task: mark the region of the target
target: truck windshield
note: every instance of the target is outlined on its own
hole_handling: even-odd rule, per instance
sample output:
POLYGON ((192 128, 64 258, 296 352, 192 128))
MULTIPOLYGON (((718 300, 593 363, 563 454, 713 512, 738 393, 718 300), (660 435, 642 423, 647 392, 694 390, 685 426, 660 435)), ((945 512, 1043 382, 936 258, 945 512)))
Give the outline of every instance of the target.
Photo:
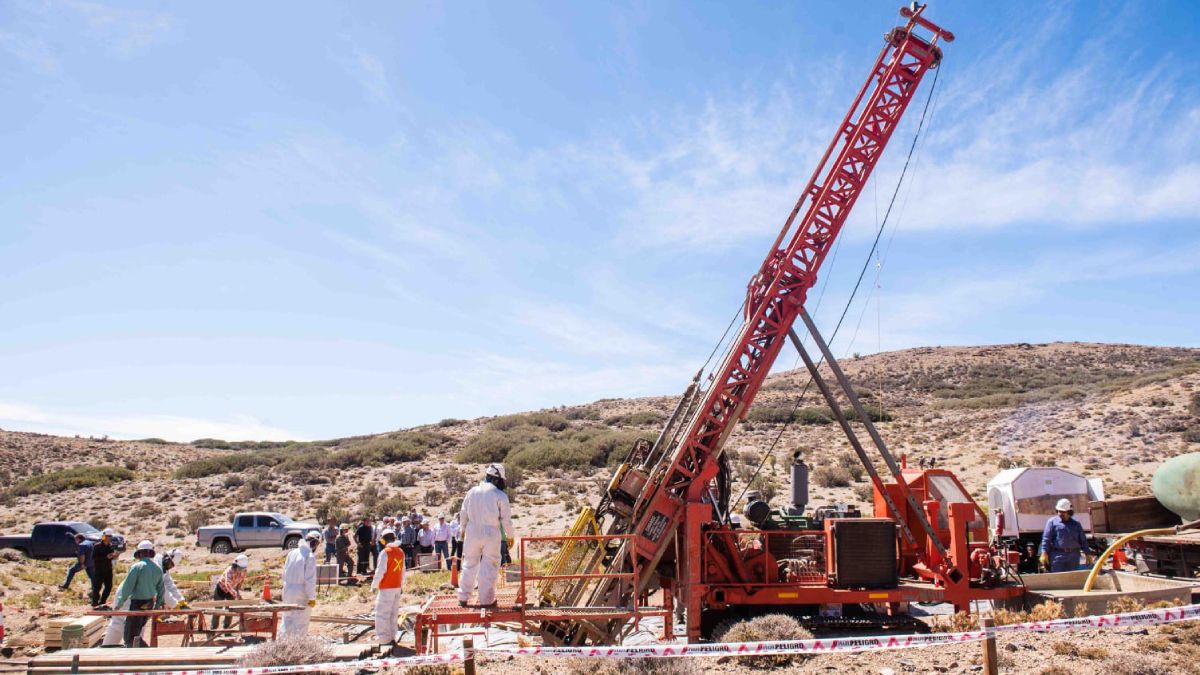
POLYGON ((285 515, 277 513, 272 514, 278 521, 284 525, 286 525, 294 521, 293 519, 285 515))
POLYGON ((70 523, 71 529, 78 533, 85 534, 95 533, 99 532, 96 528, 87 523, 80 522, 70 523))

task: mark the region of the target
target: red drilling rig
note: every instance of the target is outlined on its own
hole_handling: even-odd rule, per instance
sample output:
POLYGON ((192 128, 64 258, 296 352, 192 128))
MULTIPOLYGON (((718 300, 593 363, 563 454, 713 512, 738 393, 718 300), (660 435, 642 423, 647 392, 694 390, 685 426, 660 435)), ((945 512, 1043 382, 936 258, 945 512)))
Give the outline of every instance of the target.
POLYGON ((910 602, 949 602, 964 611, 972 600, 1012 598, 1024 591, 1010 579, 1011 555, 988 543, 984 515, 955 477, 946 469, 909 470, 893 458, 869 415, 805 309, 805 299, 827 254, 925 75, 942 61, 940 45, 955 37, 923 16, 924 4, 899 10, 907 22, 889 31, 873 67, 747 291, 742 324, 728 351, 704 383, 697 373, 654 443, 639 441, 616 470, 597 507, 584 511, 567 537, 545 537, 559 546, 545 573, 535 576, 523 563, 520 590, 496 610, 455 612, 449 600, 434 598, 417 619, 419 648, 433 634, 436 649, 437 625, 513 621, 539 630, 548 644, 614 643, 644 616, 656 614, 665 617, 669 636, 673 619, 683 618, 689 642, 709 638, 720 623, 765 611, 786 611, 818 623, 859 624, 900 623, 910 602), (807 468, 800 457, 794 461, 791 505, 776 510, 752 493, 743 511, 746 528, 730 512, 731 477, 723 445, 753 402, 786 340, 792 342, 874 486, 873 518, 823 507, 807 515, 807 468), (804 324, 833 378, 828 381, 793 330, 797 318, 804 324), (866 448, 873 448, 891 480, 885 482, 866 448), (850 423, 852 417, 867 434, 865 443, 850 423), (527 582, 539 582, 536 592, 528 591, 527 582))

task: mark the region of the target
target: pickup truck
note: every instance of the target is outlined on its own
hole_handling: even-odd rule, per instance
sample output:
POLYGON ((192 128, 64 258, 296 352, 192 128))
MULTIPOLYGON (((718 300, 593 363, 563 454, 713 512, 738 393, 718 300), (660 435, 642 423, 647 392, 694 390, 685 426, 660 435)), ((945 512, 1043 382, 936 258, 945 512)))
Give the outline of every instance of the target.
POLYGON ((223 554, 254 548, 278 547, 286 549, 295 548, 308 531, 321 531, 319 524, 308 522, 299 522, 281 513, 255 512, 236 514, 230 526, 205 526, 196 530, 197 546, 209 548, 212 553, 223 554))
MULTIPOLYGON (((76 554, 75 534, 81 534, 94 542, 100 540, 102 533, 86 522, 73 521, 37 522, 33 528, 30 536, 0 536, 0 549, 7 548, 15 549, 30 558, 45 560, 56 558, 74 558, 76 554)), ((120 535, 115 535, 114 543, 117 550, 125 550, 125 539, 120 535)))

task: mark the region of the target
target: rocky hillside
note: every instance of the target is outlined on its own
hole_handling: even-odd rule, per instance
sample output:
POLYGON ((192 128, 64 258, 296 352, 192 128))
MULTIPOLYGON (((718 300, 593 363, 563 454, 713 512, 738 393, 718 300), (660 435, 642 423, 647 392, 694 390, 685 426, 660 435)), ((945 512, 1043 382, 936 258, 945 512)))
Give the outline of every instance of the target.
MULTIPOLYGON (((472 420, 446 419, 437 424, 385 434, 310 443, 232 443, 211 439, 181 445, 154 440, 123 442, 0 431, 0 527, 21 531, 42 518, 82 518, 143 536, 183 540, 198 523, 226 521, 237 510, 265 508, 281 510, 298 517, 347 519, 366 513, 379 515, 410 507, 426 512, 448 511, 477 477, 479 463, 503 460, 514 474, 520 526, 524 531, 555 531, 579 505, 592 499, 609 473, 605 466, 620 457, 636 437, 653 437, 676 401, 666 396, 640 399, 606 399, 587 405, 472 420)), ((997 470, 1014 465, 1058 465, 1103 478, 1111 494, 1143 493, 1155 466, 1164 459, 1200 447, 1200 350, 1070 343, 959 348, 920 348, 847 360, 844 366, 894 451, 911 459, 936 457, 978 495, 997 470)), ((838 468, 849 447, 802 370, 773 375, 727 445, 740 484, 749 481, 765 452, 771 454, 754 487, 770 492, 784 488, 788 456, 802 448, 817 473, 812 502, 864 501, 868 490, 854 464, 838 468)))

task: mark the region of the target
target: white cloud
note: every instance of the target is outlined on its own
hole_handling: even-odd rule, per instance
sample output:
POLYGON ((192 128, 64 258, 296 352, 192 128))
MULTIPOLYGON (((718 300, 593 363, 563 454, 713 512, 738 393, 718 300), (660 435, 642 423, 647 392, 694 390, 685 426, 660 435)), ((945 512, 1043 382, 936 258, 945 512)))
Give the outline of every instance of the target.
POLYGON ((58 5, 82 18, 91 35, 106 43, 110 50, 119 56, 128 57, 165 40, 174 28, 174 18, 162 12, 151 12, 117 7, 81 0, 66 0, 58 5))
POLYGON ((167 440, 185 442, 201 438, 218 438, 226 440, 305 440, 300 436, 287 430, 272 426, 249 416, 240 415, 228 420, 215 420, 191 417, 163 415, 127 415, 101 416, 59 411, 14 402, 0 402, 0 427, 10 430, 29 431, 69 436, 107 436, 121 439, 162 438, 167 440))
POLYGON ((643 359, 660 355, 662 351, 661 345, 593 313, 586 314, 578 310, 558 305, 525 303, 518 306, 514 313, 515 318, 527 330, 541 335, 564 352, 577 355, 614 357, 643 359))
POLYGON ((349 75, 357 82, 370 102, 378 104, 391 104, 393 99, 388 81, 387 71, 382 61, 357 46, 353 46, 351 56, 342 60, 343 66, 349 75))

